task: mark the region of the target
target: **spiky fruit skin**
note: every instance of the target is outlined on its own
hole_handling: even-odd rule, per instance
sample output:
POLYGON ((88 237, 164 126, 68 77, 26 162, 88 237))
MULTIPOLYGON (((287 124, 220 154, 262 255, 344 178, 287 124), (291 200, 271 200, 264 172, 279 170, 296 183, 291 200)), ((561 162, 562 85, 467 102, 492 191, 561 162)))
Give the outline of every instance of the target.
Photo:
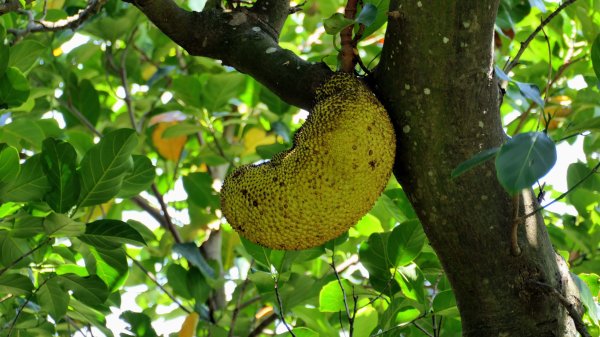
POLYGON ((395 150, 395 134, 387 112, 371 91, 358 80, 349 74, 337 73, 317 91, 317 103, 304 124, 294 137, 294 144, 291 149, 275 155, 271 161, 258 165, 248 165, 238 168, 225 179, 221 192, 221 207, 224 215, 233 228, 246 238, 260 245, 275 249, 296 250, 318 246, 344 233, 369 211, 388 182, 393 166, 395 150))

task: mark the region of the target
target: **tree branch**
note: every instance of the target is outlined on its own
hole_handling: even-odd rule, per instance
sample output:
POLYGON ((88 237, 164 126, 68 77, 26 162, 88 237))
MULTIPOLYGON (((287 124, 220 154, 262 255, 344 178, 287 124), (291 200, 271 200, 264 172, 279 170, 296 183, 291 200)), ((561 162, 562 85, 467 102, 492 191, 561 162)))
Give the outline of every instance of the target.
POLYGON ((9 1, 5 3, 0 4, 0 16, 7 13, 14 11, 15 11, 22 8, 18 0, 12 0, 14 1, 9 1))
POLYGON ((277 314, 273 313, 263 320, 260 324, 256 326, 256 328, 251 331, 248 335, 248 337, 256 337, 260 335, 264 329, 272 323, 277 319, 277 314))
POLYGON ((333 73, 324 63, 311 63, 302 59, 290 51, 280 47, 277 42, 278 28, 284 21, 283 8, 289 11, 289 2, 280 0, 260 1, 251 9, 240 7, 227 12, 220 9, 210 8, 200 12, 188 12, 179 7, 171 0, 127 0, 135 5, 163 32, 192 55, 222 60, 223 64, 231 66, 243 73, 248 74, 267 87, 286 102, 309 110, 314 104, 314 90, 333 73))

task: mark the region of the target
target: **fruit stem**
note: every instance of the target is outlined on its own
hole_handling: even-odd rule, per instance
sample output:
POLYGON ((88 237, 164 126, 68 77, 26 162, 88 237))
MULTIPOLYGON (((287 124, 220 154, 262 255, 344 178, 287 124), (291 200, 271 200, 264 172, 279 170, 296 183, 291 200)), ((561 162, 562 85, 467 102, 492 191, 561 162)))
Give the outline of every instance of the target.
MULTIPOLYGON (((341 64, 341 71, 343 72, 352 73, 355 67, 356 61, 354 53, 355 45, 352 36, 354 25, 350 25, 342 30, 340 33, 341 43, 341 50, 340 54, 341 64)), ((357 6, 358 0, 348 0, 345 8, 344 17, 348 19, 354 19, 357 11, 357 6)))

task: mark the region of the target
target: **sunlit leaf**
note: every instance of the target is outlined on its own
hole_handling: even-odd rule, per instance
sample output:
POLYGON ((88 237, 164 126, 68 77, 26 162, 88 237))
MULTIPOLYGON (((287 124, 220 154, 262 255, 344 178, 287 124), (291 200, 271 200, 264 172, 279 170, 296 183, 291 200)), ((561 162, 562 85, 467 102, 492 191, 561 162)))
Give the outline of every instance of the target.
POLYGON ((341 311, 344 312, 347 304, 349 309, 354 307, 354 301, 353 297, 354 287, 350 282, 345 279, 341 281, 342 285, 336 280, 330 282, 322 288, 319 294, 319 310, 322 312, 337 312, 341 311))
POLYGON ((133 171, 124 177, 121 189, 117 195, 118 197, 125 198, 134 196, 147 189, 153 183, 155 176, 155 168, 148 157, 141 155, 132 155, 133 161, 133 171))
POLYGON ((355 20, 344 18, 344 14, 338 13, 334 13, 333 15, 323 21, 323 25, 327 34, 334 35, 338 33, 345 28, 353 24, 354 24, 355 20))
POLYGON ((22 166, 18 176, 14 181, 3 188, 0 195, 3 199, 11 201, 21 201, 21 202, 42 200, 44 196, 51 188, 47 178, 43 171, 41 154, 36 154, 28 159, 22 166))

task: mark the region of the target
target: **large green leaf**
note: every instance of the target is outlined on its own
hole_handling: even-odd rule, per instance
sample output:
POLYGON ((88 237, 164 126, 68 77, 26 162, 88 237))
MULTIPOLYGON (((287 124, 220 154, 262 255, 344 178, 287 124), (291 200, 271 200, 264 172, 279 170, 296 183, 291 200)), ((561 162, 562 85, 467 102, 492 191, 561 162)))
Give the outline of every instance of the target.
POLYGON ((503 144, 496 159, 496 167, 498 179, 502 185, 509 193, 513 194, 517 193, 523 189, 529 187, 546 174, 555 164, 557 157, 556 148, 554 143, 545 133, 539 132, 530 132, 517 135, 503 144))
POLYGON ((448 290, 437 293, 435 296, 432 303, 432 308, 435 315, 446 316, 452 316, 457 317, 459 314, 456 302, 455 296, 452 290, 448 290))
POLYGON ((206 84, 202 93, 203 97, 204 105, 209 112, 217 112, 222 110, 230 100, 237 97, 243 93, 246 85, 246 79, 245 75, 235 72, 226 73, 211 75, 208 78, 206 84))
POLYGON ((375 233, 371 235, 367 241, 362 243, 359 249, 359 258, 361 262, 369 272, 369 281, 377 291, 383 292, 387 294, 393 294, 399 290, 398 284, 392 280, 392 274, 389 269, 394 268, 393 261, 395 260, 395 256, 391 257, 389 256, 388 247, 389 238, 391 233, 388 232, 384 233, 375 233))
POLYGON ((89 206, 103 203, 115 197, 118 193, 125 177, 133 168, 133 163, 131 155, 138 143, 135 131, 128 129, 119 129, 105 135, 100 142, 93 147, 86 153, 81 162, 80 176, 81 182, 81 190, 79 200, 79 206, 89 206))
POLYGON ((98 276, 94 275, 86 277, 81 277, 74 274, 67 274, 58 276, 59 281, 63 286, 66 289, 73 292, 73 296, 80 301, 85 304, 93 307, 104 303, 108 297, 109 293, 106 285, 98 276))
POLYGON ((340 13, 335 13, 323 21, 323 25, 327 34, 331 35, 335 35, 342 31, 345 28, 353 24, 354 24, 355 20, 345 18, 344 14, 340 13))
POLYGON ((395 266, 403 266, 413 261, 421 251, 425 242, 425 234, 419 221, 417 220, 409 220, 395 227, 388 239, 388 245, 389 255, 395 266))
POLYGON ((599 316, 598 307, 590 290, 587 284, 580 278, 575 273, 571 273, 572 278, 579 289, 581 301, 588 311, 590 317, 597 326, 599 320, 599 316))
POLYGON ((111 293, 120 288, 127 279, 129 268, 125 251, 123 247, 102 248, 91 246, 86 246, 87 250, 83 251, 86 261, 86 267, 91 275, 97 275, 107 286, 111 293))
POLYGON ((591 50, 591 58, 593 66, 594 71, 598 80, 600 81, 600 34, 598 35, 597 35, 593 43, 591 50))
MULTIPOLYGON (((77 78, 74 74, 69 85, 67 94, 69 97, 67 98, 70 102, 92 125, 96 125, 101 111, 100 102, 98 93, 93 84, 90 80, 86 79, 77 82, 77 78)), ((69 123, 76 123, 74 119, 69 114, 69 123)))
POLYGON ((51 237, 76 237, 81 235, 85 233, 86 227, 84 223, 76 221, 67 216, 63 214, 51 213, 44 219, 43 223, 43 227, 46 233, 51 237))
POLYGON ((87 224, 85 233, 79 237, 80 240, 90 245, 102 248, 110 248, 112 245, 107 246, 107 242, 114 244, 130 244, 138 246, 146 244, 142 236, 132 227, 127 223, 119 220, 107 219, 101 219, 87 224))
POLYGON ((36 292, 37 302, 43 310, 49 313, 53 317, 55 321, 60 321, 66 313, 70 297, 67 291, 62 288, 57 277, 52 277, 45 282, 36 292))
POLYGON ((55 211, 59 213, 65 213, 76 204, 80 190, 79 180, 76 169, 77 163, 77 154, 73 146, 66 142, 52 138, 49 138, 43 141, 42 147, 43 169, 48 178, 48 181, 52 189, 46 194, 45 199, 49 206, 55 211))
POLYGON ((0 191, 0 196, 2 199, 16 202, 36 201, 41 200, 51 187, 45 174, 42 167, 42 159, 41 154, 36 154, 28 159, 21 167, 18 177, 10 184, 0 191))
MULTIPOLYGON (((17 238, 11 236, 5 231, 0 231, 0 262, 3 266, 7 266, 13 263, 24 256, 30 249, 25 239, 17 238)), ((31 261, 31 256, 28 256, 15 265, 17 268, 21 266, 26 265, 31 261)))
POLYGON ((125 198, 134 196, 147 189, 152 183, 155 177, 155 169, 148 157, 141 155, 132 155, 133 161, 133 171, 124 177, 121 189, 117 195, 118 197, 125 198))
POLYGON ((39 57, 48 51, 47 45, 45 45, 37 41, 33 40, 26 40, 11 46, 10 54, 9 67, 15 67, 24 73, 36 65, 39 57))
POLYGON ((416 264, 411 264, 404 267, 399 267, 397 272, 395 278, 399 285, 404 296, 408 298, 418 302, 424 304, 425 298, 424 277, 422 273, 416 264))
POLYGON ((18 274, 4 274, 0 276, 0 293, 5 294, 11 294, 14 296, 27 295, 31 294, 33 289, 33 285, 30 279, 24 275, 18 274))
POLYGON ((213 180, 210 174, 202 172, 195 172, 183 177, 183 185, 185 190, 188 195, 188 201, 193 203, 200 207, 219 207, 219 199, 215 190, 212 188, 213 180))
POLYGON ((14 67, 8 67, 2 76, 0 74, 0 109, 19 106, 26 101, 29 95, 30 89, 29 83, 21 71, 14 67))
POLYGON ((144 313, 138 313, 130 311, 126 311, 121 314, 120 318, 126 321, 130 325, 129 330, 134 336, 141 337, 158 337, 157 333, 152 326, 152 321, 150 317, 144 313))
POLYGON ((17 150, 13 147, 2 144, 0 147, 0 186, 2 186, 13 182, 14 179, 18 176, 20 169, 19 160, 20 162, 19 154, 17 150))
POLYGON ((43 231, 42 223, 43 219, 39 217, 35 217, 25 213, 20 213, 16 219, 15 219, 13 227, 10 233, 11 236, 17 238, 26 238, 26 239, 34 237, 38 234, 43 231))
POLYGON ((352 284, 347 280, 343 279, 341 282, 344 290, 342 292, 342 288, 337 280, 331 281, 322 288, 319 294, 319 310, 322 312, 337 312, 341 311, 345 313, 346 303, 351 313, 355 305, 353 297, 354 290, 352 284))

